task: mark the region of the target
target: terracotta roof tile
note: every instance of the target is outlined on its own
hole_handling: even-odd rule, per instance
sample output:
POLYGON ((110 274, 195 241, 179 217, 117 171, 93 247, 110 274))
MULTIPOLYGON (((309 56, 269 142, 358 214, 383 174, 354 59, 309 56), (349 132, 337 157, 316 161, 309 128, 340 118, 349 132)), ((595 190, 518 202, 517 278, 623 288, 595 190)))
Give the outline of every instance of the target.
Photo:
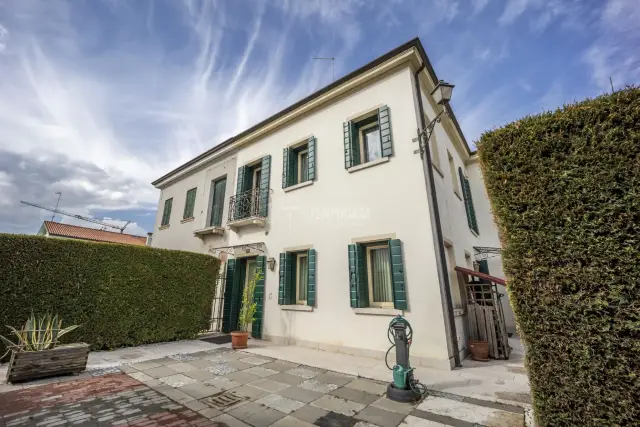
POLYGON ((143 246, 146 245, 146 237, 137 236, 95 229, 72 225, 47 221, 43 222, 49 234, 53 236, 72 238, 102 242, 118 243, 123 244, 139 245, 143 246))

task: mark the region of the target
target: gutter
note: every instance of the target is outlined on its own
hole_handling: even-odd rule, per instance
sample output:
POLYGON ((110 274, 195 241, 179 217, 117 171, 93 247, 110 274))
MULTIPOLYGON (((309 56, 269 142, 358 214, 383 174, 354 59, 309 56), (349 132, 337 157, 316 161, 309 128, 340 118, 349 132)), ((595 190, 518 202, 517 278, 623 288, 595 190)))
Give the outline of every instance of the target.
MULTIPOLYGON (((447 336, 447 344, 449 356, 449 360, 454 359, 455 363, 455 367, 462 367, 460 359, 451 293, 447 267, 444 243, 436 192, 434 176, 430 149, 428 145, 429 141, 425 141, 424 155, 421 155, 425 182, 429 205, 431 224, 432 228, 435 232, 434 244, 439 282, 441 299, 445 321, 445 329, 447 336)), ((414 74, 414 85, 420 124, 420 131, 419 144, 421 145, 423 136, 422 133, 427 127, 421 93, 419 78, 419 74, 427 67, 424 61, 421 66, 414 74)))

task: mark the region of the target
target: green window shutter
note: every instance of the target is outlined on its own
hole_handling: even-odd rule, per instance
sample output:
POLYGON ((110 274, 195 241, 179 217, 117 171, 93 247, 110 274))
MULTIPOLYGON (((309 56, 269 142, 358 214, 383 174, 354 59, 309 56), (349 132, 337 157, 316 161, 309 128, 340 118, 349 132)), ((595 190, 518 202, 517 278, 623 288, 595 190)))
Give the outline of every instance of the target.
POLYGON ((360 164, 360 152, 356 132, 356 127, 352 121, 343 123, 343 132, 345 152, 345 168, 347 169, 356 165, 360 164))
POLYGON ((282 184, 282 188, 287 188, 290 184, 289 185, 290 178, 289 176, 290 172, 289 157, 294 153, 291 153, 291 151, 288 147, 283 149, 283 167, 282 184))
POLYGON ((393 155, 393 148, 391 128, 389 109, 386 105, 378 109, 378 123, 380 131, 382 154, 383 157, 387 157, 393 155))
POLYGON ((235 259, 228 259, 226 263, 226 272, 225 281, 224 298, 222 325, 222 330, 225 334, 231 332, 230 319, 231 305, 231 299, 233 287, 234 280, 235 264, 235 259))
POLYGON ((172 206, 172 198, 166 200, 164 205, 163 214, 161 222, 161 226, 169 225, 172 206))
POLYGON ((357 308, 368 307, 369 303, 367 276, 366 271, 365 250, 363 246, 358 244, 350 244, 348 248, 349 260, 349 273, 350 299, 351 307, 357 308))
POLYGON ((295 287, 296 283, 296 255, 293 253, 287 253, 286 260, 287 269, 285 275, 285 304, 289 305, 296 304, 296 291, 295 287))
POLYGON ((479 272, 486 274, 490 274, 489 271, 488 265, 488 261, 486 260, 480 260, 482 261, 478 261, 479 267, 479 272))
POLYGON ((308 281, 307 296, 306 298, 308 306, 315 306, 316 296, 316 249, 308 249, 308 281))
POLYGON ((393 239, 389 241, 389 249, 391 266, 394 301, 394 308, 405 310, 408 308, 406 291, 406 287, 404 269, 402 247, 401 241, 398 239, 393 239))
POLYGON ((316 138, 312 136, 309 138, 308 145, 308 180, 315 180, 316 158, 316 138))
POLYGON ((226 188, 226 177, 225 177, 216 181, 212 182, 212 199, 211 214, 210 219, 209 226, 213 226, 220 227, 222 223, 222 219, 224 208, 224 204, 226 188))
POLYGON ((286 253, 280 253, 279 260, 279 279, 278 302, 279 305, 284 305, 285 285, 286 260, 286 253))
POLYGON ((186 195, 185 204, 183 215, 183 219, 187 219, 193 217, 197 187, 192 189, 188 190, 186 195))
POLYGON ((238 168, 237 182, 236 195, 241 193, 245 191, 245 185, 246 171, 247 167, 246 166, 242 166, 238 168))
POLYGON ((261 167, 261 179, 259 184, 260 192, 260 215, 263 217, 267 217, 268 211, 269 191, 270 173, 271 159, 271 155, 266 155, 268 156, 263 157, 261 167))
POLYGON ((294 185, 298 183, 298 153, 294 150, 290 150, 289 163, 288 170, 289 168, 289 175, 288 186, 294 185))
POLYGON ((256 287, 254 293, 254 301, 256 304, 255 320, 252 324, 252 338, 262 339, 263 312, 264 308, 265 282, 266 278, 266 256, 258 256, 256 259, 256 271, 261 271, 264 277, 256 282, 256 287))
POLYGON ((465 177, 461 167, 458 168, 459 176, 464 200, 468 223, 469 228, 479 235, 479 231, 475 211, 473 204, 472 195, 470 189, 470 185, 468 179, 465 177))

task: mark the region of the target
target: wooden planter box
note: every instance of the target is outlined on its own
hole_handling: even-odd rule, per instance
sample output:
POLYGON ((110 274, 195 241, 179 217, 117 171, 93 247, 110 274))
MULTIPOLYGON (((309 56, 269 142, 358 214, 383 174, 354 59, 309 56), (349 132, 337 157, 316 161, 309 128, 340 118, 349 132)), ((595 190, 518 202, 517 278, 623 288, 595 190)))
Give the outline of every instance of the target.
POLYGON ((75 343, 77 344, 62 345, 52 349, 30 352, 12 352, 7 373, 7 382, 17 382, 52 376, 77 373, 84 371, 86 367, 89 351, 89 345, 85 343, 75 343))

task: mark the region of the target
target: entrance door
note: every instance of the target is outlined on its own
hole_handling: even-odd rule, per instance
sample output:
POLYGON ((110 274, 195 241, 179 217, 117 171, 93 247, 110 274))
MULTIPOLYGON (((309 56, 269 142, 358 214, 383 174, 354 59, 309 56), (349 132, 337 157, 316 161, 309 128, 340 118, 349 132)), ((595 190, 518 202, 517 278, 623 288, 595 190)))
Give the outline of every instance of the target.
MULTIPOLYGON (((259 269, 266 273, 266 256, 260 256, 251 258, 228 259, 227 264, 222 322, 222 331, 226 333, 237 330, 240 311, 242 304, 242 294, 247 283, 254 277, 257 270, 259 269)), ((257 306, 255 317, 255 321, 251 326, 252 336, 255 338, 262 338, 262 327, 264 300, 264 290, 265 282, 264 277, 257 282, 255 292, 253 296, 257 306)))

